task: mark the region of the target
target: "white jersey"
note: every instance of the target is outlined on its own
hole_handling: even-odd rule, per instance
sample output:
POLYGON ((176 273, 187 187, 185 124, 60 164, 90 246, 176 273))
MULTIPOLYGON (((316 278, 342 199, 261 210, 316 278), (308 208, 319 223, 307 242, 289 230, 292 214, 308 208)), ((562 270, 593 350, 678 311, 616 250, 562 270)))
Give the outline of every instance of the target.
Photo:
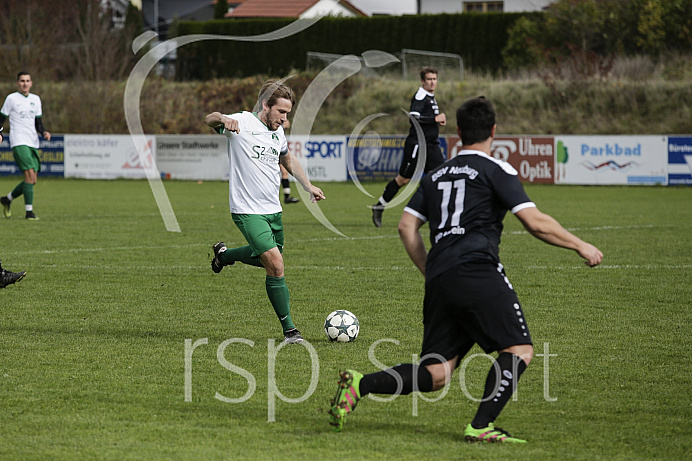
POLYGON ((228 139, 229 171, 229 203, 231 213, 240 214, 272 214, 282 211, 279 198, 280 178, 279 157, 288 153, 288 147, 283 127, 279 127, 276 131, 272 131, 253 113, 245 111, 225 116, 238 120, 240 133, 223 130, 228 139))
POLYGON ((25 96, 18 91, 7 96, 0 111, 4 116, 9 117, 10 127, 10 143, 11 147, 19 146, 23 145, 39 149, 39 140, 35 125, 35 119, 42 116, 42 107, 40 97, 32 93, 25 96))

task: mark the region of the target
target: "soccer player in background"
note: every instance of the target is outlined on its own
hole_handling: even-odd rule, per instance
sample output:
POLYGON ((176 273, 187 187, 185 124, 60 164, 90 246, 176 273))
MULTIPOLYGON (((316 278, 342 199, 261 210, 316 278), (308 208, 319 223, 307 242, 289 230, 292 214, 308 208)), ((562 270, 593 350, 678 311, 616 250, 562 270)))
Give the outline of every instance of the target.
POLYGON ((246 264, 266 268, 265 284, 268 297, 282 326, 285 342, 296 343, 303 340, 300 332, 293 323, 290 312, 289 291, 285 282, 283 256, 284 234, 282 220, 282 211, 278 191, 280 180, 279 164, 283 165, 286 169, 310 195, 313 202, 326 199, 321 189, 312 185, 298 162, 288 148, 283 126, 295 102, 294 92, 283 84, 270 80, 264 84, 260 92, 261 110, 256 113, 245 111, 228 115, 217 112, 210 113, 205 119, 206 124, 228 137, 229 173, 229 203, 233 220, 249 244, 236 248, 228 249, 222 241, 213 245, 214 257, 211 263, 213 272, 219 273, 224 266, 240 261, 246 264))
POLYGON ((9 117, 10 125, 10 143, 15 161, 17 165, 24 175, 24 180, 17 185, 7 196, 0 197, 0 203, 3 207, 3 213, 7 219, 11 216, 10 205, 13 200, 24 194, 25 208, 25 218, 29 220, 39 220, 33 211, 34 187, 37 181, 37 174, 40 170, 40 162, 38 154, 39 142, 38 134, 42 135, 48 142, 51 138, 51 134, 42 125, 42 106, 40 96, 29 92, 32 86, 31 74, 23 71, 18 73, 17 80, 18 91, 7 96, 0 111, 0 128, 4 125, 5 119, 9 117))
POLYGON ((487 353, 499 352, 487 375, 483 397, 475 416, 464 430, 465 440, 471 442, 524 443, 523 439, 515 438, 493 424, 516 388, 520 376, 532 360, 533 350, 531 338, 521 305, 499 259, 499 245, 505 216, 508 210, 519 219, 530 234, 549 244, 576 251, 589 267, 600 264, 603 256, 600 250, 565 230, 556 220, 540 211, 527 195, 513 166, 489 156, 496 130, 495 112, 490 100, 480 97, 465 101, 457 111, 457 125, 463 148, 459 155, 426 175, 405 209, 399 223, 398 230, 407 253, 425 278, 423 313, 424 332, 420 364, 401 364, 389 369, 365 375, 353 370, 341 371, 338 391, 330 409, 330 422, 337 431, 341 430, 345 419, 361 398, 368 394, 408 394, 414 391, 429 392, 441 389, 450 381, 452 373, 475 343, 487 353), (429 222, 431 248, 428 254, 419 228, 429 222))
MULTIPOLYGON (((420 72, 421 86, 414 95, 411 102, 409 115, 417 121, 423 132, 426 145, 426 163, 423 171, 426 173, 440 165, 445 161, 439 145, 439 125, 446 125, 446 115, 440 112, 434 93, 437 86, 437 69, 433 67, 423 67, 420 72)), ((410 121, 410 131, 405 141, 403 158, 397 176, 387 184, 377 203, 372 206, 372 217, 375 227, 382 227, 382 215, 386 206, 396 195, 401 187, 405 186, 411 179, 417 166, 420 149, 418 135, 414 123, 410 121)))

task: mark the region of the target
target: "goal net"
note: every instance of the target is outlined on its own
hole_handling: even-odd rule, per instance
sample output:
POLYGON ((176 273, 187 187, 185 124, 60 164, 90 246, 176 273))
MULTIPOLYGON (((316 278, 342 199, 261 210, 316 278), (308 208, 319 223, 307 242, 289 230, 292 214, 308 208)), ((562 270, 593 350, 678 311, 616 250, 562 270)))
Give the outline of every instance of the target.
POLYGON ((435 67, 438 71, 438 76, 440 80, 449 81, 462 81, 464 71, 462 58, 457 54, 436 52, 410 49, 402 49, 400 58, 402 67, 402 76, 404 80, 420 80, 419 72, 422 67, 429 66, 435 67))
MULTIPOLYGON (((365 62, 363 56, 356 56, 360 62, 360 68, 359 75, 370 77, 384 76, 397 78, 401 74, 400 65, 397 61, 377 67, 368 67, 365 62)), ((346 55, 317 52, 308 51, 306 58, 306 70, 310 72, 319 72, 328 66, 339 61, 339 59, 346 55)), ((344 69, 351 69, 353 61, 348 61, 344 62, 344 69)))

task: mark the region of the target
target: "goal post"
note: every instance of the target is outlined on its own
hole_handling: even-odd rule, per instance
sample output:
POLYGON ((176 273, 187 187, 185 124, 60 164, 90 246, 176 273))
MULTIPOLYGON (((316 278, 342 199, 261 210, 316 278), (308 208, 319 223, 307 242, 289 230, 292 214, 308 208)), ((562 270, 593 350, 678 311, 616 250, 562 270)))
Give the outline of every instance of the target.
POLYGON ((450 81, 459 81, 463 80, 464 73, 463 60, 460 55, 456 54, 410 49, 401 49, 402 76, 404 80, 410 79, 415 80, 419 80, 419 72, 422 67, 427 66, 435 67, 438 71, 441 80, 450 81))

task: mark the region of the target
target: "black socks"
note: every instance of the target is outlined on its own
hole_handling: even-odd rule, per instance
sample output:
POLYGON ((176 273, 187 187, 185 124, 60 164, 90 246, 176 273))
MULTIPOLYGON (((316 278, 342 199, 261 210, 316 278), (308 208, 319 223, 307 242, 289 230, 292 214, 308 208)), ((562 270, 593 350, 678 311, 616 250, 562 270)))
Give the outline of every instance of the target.
POLYGON ((489 423, 494 422, 497 417, 511 397, 516 388, 519 378, 527 366, 524 360, 513 354, 505 352, 500 354, 496 361, 490 369, 486 381, 483 399, 471 424, 474 428, 479 429, 487 427, 489 423))
POLYGON ((415 390, 422 392, 429 392, 433 390, 433 382, 432 377, 428 370, 423 366, 411 364, 401 364, 389 369, 366 375, 361 379, 359 389, 361 397, 370 393, 381 394, 396 394, 400 384, 404 386, 400 389, 400 395, 406 395, 415 390), (414 378, 417 382, 417 386, 414 390, 414 378))

